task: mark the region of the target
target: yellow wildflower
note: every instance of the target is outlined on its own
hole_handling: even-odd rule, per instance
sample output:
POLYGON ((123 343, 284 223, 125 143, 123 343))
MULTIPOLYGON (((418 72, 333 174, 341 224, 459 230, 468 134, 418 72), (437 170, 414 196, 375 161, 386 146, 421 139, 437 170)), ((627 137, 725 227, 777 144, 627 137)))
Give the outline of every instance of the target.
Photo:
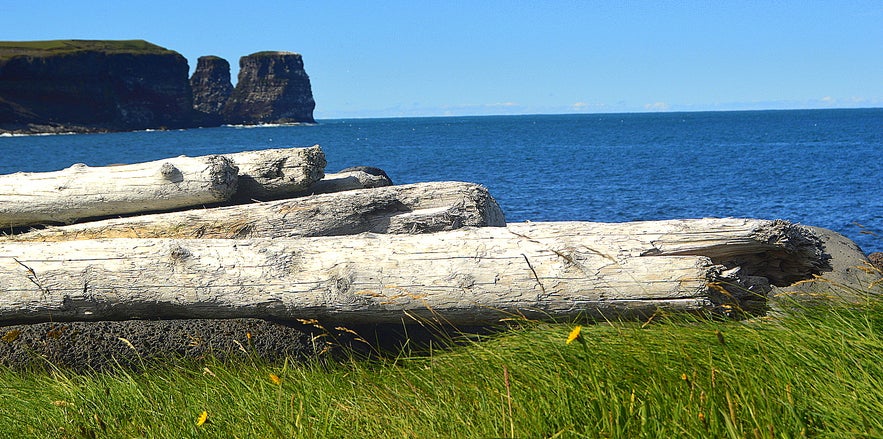
POLYGON ((570 344, 571 343, 575 340, 577 340, 581 338, 581 326, 577 325, 570 333, 567 338, 566 343, 566 344, 570 344))
POLYGON ((201 426, 206 423, 207 419, 208 416, 207 411, 203 411, 199 416, 197 419, 196 424, 197 426, 201 426))
POLYGON ((278 376, 276 374, 270 373, 269 376, 270 380, 275 384, 277 385, 281 385, 282 381, 282 379, 278 376))

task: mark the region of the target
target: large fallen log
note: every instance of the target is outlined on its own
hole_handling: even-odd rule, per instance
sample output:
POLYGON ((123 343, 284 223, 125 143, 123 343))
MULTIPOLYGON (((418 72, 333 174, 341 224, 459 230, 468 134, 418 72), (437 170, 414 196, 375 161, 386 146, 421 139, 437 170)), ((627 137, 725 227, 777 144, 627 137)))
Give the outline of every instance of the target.
POLYGON ((308 148, 286 148, 197 157, 179 157, 135 164, 100 167, 91 167, 79 164, 60 171, 41 173, 18 173, 0 176, 0 227, 5 228, 40 224, 71 223, 80 219, 170 210, 230 201, 234 203, 282 198, 302 192, 322 178, 325 164, 324 152, 316 145, 308 148))
POLYGON ((326 162, 324 154, 318 144, 307 148, 287 148, 249 151, 224 155, 234 162, 239 169, 239 183, 238 188, 231 201, 235 203, 243 203, 255 200, 266 201, 286 198, 303 191, 323 178, 326 162))
POLYGON ((104 167, 90 167, 79 163, 63 170, 43 173, 17 173, 0 176, 0 227, 4 228, 47 223, 70 223, 78 219, 147 211, 158 211, 225 201, 235 192, 238 179, 237 168, 227 157, 215 155, 200 157, 180 157, 135 164, 104 167))
POLYGON ((449 182, 436 182, 356 190, 260 203, 120 218, 34 230, 27 233, 0 237, 0 240, 29 241, 58 241, 105 238, 239 238, 350 235, 364 232, 387 233, 424 233, 448 230, 469 226, 505 226, 505 220, 500 207, 484 187, 473 183, 449 182))
POLYGON ((806 228, 779 221, 731 219, 707 219, 617 224, 579 223, 533 223, 457 230, 423 235, 388 235, 368 234, 340 237, 253 239, 244 240, 112 239, 61 242, 0 242, 0 323, 83 320, 255 317, 284 320, 315 318, 352 324, 394 322, 410 319, 438 318, 456 325, 493 323, 504 317, 522 315, 533 318, 569 319, 579 316, 613 318, 645 317, 659 309, 678 311, 760 311, 771 285, 786 285, 812 276, 827 267, 816 237, 806 228))

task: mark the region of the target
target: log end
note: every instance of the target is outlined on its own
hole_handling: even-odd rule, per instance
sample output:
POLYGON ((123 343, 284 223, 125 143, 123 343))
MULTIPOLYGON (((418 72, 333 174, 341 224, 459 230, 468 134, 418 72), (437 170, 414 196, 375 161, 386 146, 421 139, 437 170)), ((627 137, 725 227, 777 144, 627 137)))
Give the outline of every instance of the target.
POLYGON ((811 303, 835 301, 857 303, 866 300, 870 296, 883 294, 883 278, 880 270, 875 269, 860 248, 853 242, 842 235, 827 229, 800 225, 781 220, 766 222, 754 230, 751 236, 756 245, 744 247, 753 249, 736 255, 731 248, 726 257, 720 257, 714 261, 722 268, 709 283, 709 295, 719 308, 729 315, 741 314, 758 315, 806 305, 811 303))
MULTIPOLYGON (((239 169, 230 159, 219 155, 215 155, 207 157, 208 166, 207 170, 212 191, 218 199, 217 201, 225 201, 232 197, 237 190, 239 181, 239 169)), ((165 168, 166 163, 163 168, 162 175, 167 178, 166 173, 175 174, 181 174, 178 170, 172 166, 173 170, 165 168)))
POLYGON ((239 188, 231 200, 235 204, 247 203, 253 201, 268 201, 292 197, 323 178, 326 161, 324 153, 318 144, 307 148, 285 148, 244 152, 230 155, 239 165, 239 188))

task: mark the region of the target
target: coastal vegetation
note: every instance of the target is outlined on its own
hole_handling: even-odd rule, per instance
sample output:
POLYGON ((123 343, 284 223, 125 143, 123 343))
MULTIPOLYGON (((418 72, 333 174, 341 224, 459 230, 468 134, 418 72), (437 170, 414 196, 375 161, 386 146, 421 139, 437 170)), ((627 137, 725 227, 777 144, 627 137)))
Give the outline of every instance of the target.
POLYGON ((143 40, 48 40, 46 41, 0 41, 0 60, 14 56, 26 56, 35 57, 52 56, 81 51, 95 51, 107 53, 169 54, 174 52, 143 40))
POLYGON ((522 437, 576 438, 591 437, 881 437, 883 431, 883 303, 873 298, 859 305, 832 304, 799 309, 787 315, 735 321, 658 314, 645 322, 555 323, 512 321, 508 330, 481 336, 452 336, 437 328, 440 340, 419 346, 407 344, 394 353, 364 357, 353 353, 341 360, 268 363, 256 358, 225 361, 210 358, 146 366, 138 371, 124 369, 80 374, 53 367, 23 371, 0 369, 0 430, 12 437, 522 437))

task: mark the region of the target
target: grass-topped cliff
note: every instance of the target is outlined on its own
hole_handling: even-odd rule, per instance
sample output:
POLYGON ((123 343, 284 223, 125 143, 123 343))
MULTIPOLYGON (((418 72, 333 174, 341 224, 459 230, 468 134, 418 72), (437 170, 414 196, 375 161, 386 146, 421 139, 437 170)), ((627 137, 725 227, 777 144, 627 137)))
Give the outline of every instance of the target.
POLYGON ((6 59, 16 56, 27 56, 36 57, 51 56, 84 51, 91 51, 107 53, 167 54, 175 52, 143 40, 48 40, 46 41, 0 41, 0 60, 6 59))
POLYGON ((249 60, 243 66, 245 73, 238 95, 230 99, 233 87, 229 79, 229 64, 219 58, 206 58, 206 65, 195 74, 195 88, 190 85, 188 61, 179 53, 143 40, 72 40, 0 41, 0 133, 42 133, 119 131, 206 126, 215 126, 225 123, 242 124, 315 122, 312 115, 315 105, 308 77, 304 70, 301 56, 292 52, 262 52, 242 59, 249 60), (223 110, 229 101, 233 101, 228 111, 223 110))
POLYGON ((192 96, 189 85, 187 60, 179 53, 142 40, 54 40, 47 41, 0 42, 0 131, 23 133, 113 131, 168 127, 174 128, 193 126, 192 96))

